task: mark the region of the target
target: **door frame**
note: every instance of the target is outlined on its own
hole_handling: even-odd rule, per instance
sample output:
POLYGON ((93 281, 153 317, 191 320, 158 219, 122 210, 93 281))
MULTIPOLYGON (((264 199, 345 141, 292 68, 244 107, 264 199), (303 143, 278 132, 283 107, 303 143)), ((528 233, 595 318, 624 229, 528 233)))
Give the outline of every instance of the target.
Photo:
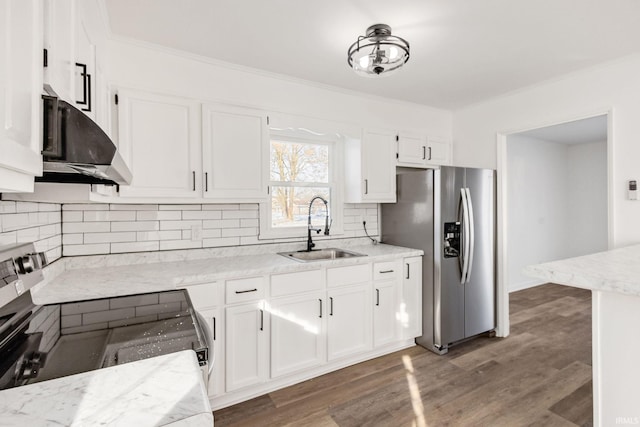
POLYGON ((508 213, 507 183, 509 178, 507 154, 507 140, 510 135, 532 130, 605 115, 607 116, 607 198, 608 204, 607 211, 608 249, 614 248, 613 238, 614 234, 613 171, 613 147, 614 133, 613 129, 614 107, 604 109, 578 115, 559 117, 555 119, 541 122, 533 123, 529 126, 498 131, 496 136, 497 148, 497 257, 497 321, 496 336, 507 337, 510 333, 509 306, 508 244, 508 226, 509 222, 508 213))

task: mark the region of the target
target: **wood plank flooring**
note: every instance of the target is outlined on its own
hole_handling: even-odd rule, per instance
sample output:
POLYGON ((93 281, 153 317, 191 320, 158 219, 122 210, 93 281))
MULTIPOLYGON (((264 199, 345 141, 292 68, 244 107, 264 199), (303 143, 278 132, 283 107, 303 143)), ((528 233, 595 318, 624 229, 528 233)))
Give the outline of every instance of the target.
POLYGON ((481 337, 451 348, 447 355, 438 356, 418 346, 359 364, 214 412, 215 426, 419 426, 592 426, 591 343, 591 291, 548 284, 514 293, 510 296, 511 334, 507 339, 481 337))

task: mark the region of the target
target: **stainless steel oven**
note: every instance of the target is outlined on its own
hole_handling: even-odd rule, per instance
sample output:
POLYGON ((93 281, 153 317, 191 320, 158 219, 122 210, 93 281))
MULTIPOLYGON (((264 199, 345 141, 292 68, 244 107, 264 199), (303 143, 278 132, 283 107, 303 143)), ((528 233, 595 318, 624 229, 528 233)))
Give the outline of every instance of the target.
POLYGON ((210 370, 208 337, 185 290, 168 291, 45 305, 33 305, 29 289, 43 279, 40 269, 46 264, 45 256, 35 253, 32 246, 21 244, 16 253, 16 247, 0 249, 0 270, 5 278, 0 283, 0 318, 0 390, 144 359, 183 350, 192 350, 196 353, 206 385, 210 370))

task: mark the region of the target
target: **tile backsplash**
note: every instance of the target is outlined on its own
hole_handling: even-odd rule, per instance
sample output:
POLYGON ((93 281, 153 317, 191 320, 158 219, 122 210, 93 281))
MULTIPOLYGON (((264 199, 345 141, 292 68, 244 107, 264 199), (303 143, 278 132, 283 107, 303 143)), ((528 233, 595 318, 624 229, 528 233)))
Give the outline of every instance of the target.
MULTIPOLYGON (((63 256, 71 256, 221 247, 304 241, 304 237, 285 239, 259 239, 259 205, 254 203, 238 204, 193 204, 183 205, 161 204, 65 204, 10 201, 0 201, 0 246, 22 242, 35 242, 36 250, 46 252, 50 263, 63 256)), ((344 233, 330 238, 344 238, 365 237, 360 219, 366 220, 369 235, 378 236, 378 204, 344 204, 344 233)))
POLYGON ((45 252, 50 263, 62 257, 62 224, 61 205, 54 203, 42 203, 7 201, 0 201, 0 246, 14 244, 20 242, 35 242, 35 247, 37 251, 45 252))

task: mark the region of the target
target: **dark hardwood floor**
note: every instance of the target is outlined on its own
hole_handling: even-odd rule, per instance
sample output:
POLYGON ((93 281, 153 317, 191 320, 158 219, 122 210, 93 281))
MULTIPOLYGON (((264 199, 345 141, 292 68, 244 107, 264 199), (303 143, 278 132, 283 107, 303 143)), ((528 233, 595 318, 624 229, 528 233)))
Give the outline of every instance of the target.
POLYGON ((214 412, 215 427, 230 426, 537 426, 592 426, 591 350, 591 291, 549 284, 510 294, 511 334, 507 339, 481 337, 454 347, 445 356, 438 356, 418 346, 359 364, 214 412))

